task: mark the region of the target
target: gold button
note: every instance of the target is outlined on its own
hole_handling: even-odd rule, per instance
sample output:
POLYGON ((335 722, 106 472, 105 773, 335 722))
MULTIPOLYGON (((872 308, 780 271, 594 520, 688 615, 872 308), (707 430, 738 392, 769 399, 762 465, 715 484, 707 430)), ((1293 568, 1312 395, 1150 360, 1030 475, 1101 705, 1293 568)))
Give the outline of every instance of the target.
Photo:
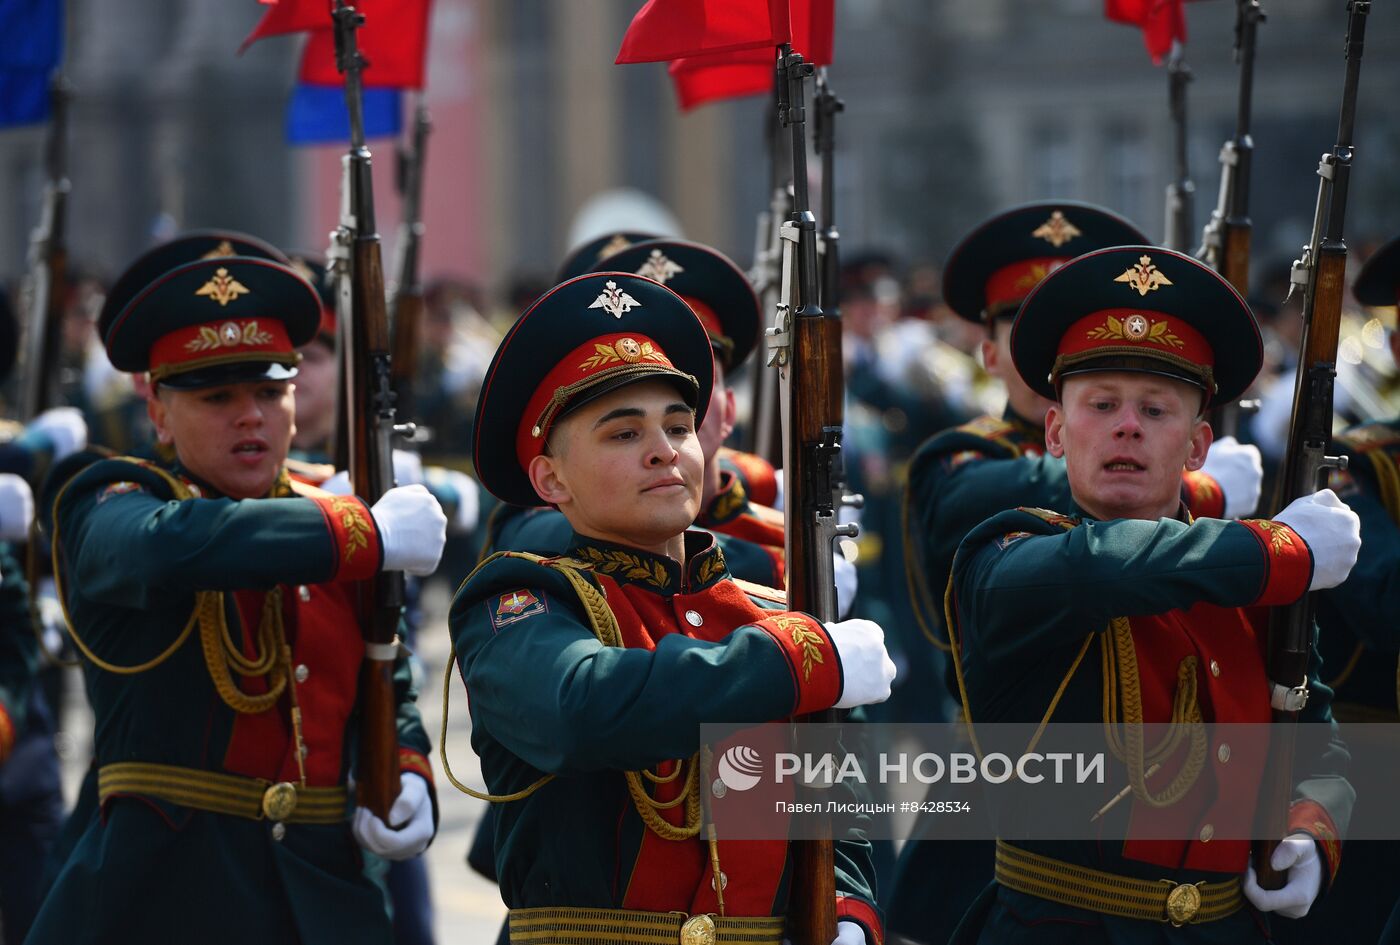
POLYGON ((703 623, 703 617, 696 610, 687 610, 685 613, 685 618, 688 623, 695 627, 700 627, 703 623))
POLYGON ((708 915, 696 915, 690 917, 685 921, 680 930, 680 945, 714 945, 716 938, 716 928, 713 918, 708 915))
POLYGON ((1206 843, 1210 842, 1214 835, 1214 828, 1212 824, 1208 823, 1201 828, 1199 834, 1199 838, 1202 843, 1206 843))
POLYGON ((294 676, 297 683, 305 683, 309 677, 309 667, 305 664, 299 664, 295 667, 294 676))
POLYGON ((1218 747, 1217 756, 1221 764, 1228 762, 1231 756, 1231 750, 1229 744, 1223 743, 1218 747))
POLYGON ((1211 660, 1210 665, 1210 671, 1213 677, 1219 677, 1221 672, 1219 663, 1215 660, 1211 660))
POLYGON ((1197 886, 1189 884, 1179 884, 1169 891, 1166 903, 1166 909, 1167 917, 1174 926, 1180 926, 1190 922, 1198 912, 1202 901, 1200 890, 1197 886))
POLYGON ((265 790, 262 801, 262 812, 267 819, 274 821, 285 821, 294 811, 297 805, 297 794, 296 789, 290 782, 280 782, 270 786, 265 790))

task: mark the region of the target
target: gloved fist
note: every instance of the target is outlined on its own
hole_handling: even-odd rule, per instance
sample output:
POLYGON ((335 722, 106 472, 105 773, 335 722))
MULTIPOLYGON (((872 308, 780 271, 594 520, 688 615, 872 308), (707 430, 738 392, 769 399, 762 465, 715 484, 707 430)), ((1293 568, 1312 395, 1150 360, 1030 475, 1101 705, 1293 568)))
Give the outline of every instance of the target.
POLYGON ((19 476, 11 473, 2 473, 0 477, 0 541, 15 542, 27 541, 34 514, 34 501, 31 488, 26 480, 19 476))
POLYGON ((86 446, 87 442, 87 426, 80 410, 73 407, 57 407, 43 412, 27 425, 26 431, 46 436, 52 445, 52 461, 57 462, 86 446))
POLYGON ((1361 542, 1359 517, 1328 488, 1296 499, 1274 517, 1274 521, 1287 525, 1304 540, 1311 552, 1314 565, 1310 591, 1334 587, 1343 583, 1356 562, 1361 542))
MULTIPOLYGON (((396 486, 420 484, 424 482, 423 468, 421 459, 417 453, 411 450, 393 449, 392 456, 394 477, 396 486)), ((350 495, 353 491, 348 471, 341 469, 319 486, 324 491, 337 495, 350 495)))
POLYGON ((1276 890, 1265 890, 1260 887, 1252 863, 1248 868, 1243 881, 1243 893, 1250 903, 1261 912, 1274 912, 1291 919, 1300 919, 1306 915, 1320 891, 1322 869, 1315 842, 1308 834, 1298 833, 1285 837, 1270 858, 1273 870, 1288 870, 1287 882, 1283 888, 1276 890))
POLYGON ((438 502, 422 484, 399 486, 387 491, 370 509, 379 531, 383 557, 382 569, 386 571, 401 570, 413 575, 426 576, 436 569, 442 553, 446 537, 446 518, 438 502))
POLYGON ((1260 451, 1257 447, 1240 443, 1231 435, 1211 443, 1201 471, 1216 480, 1224 495, 1224 514, 1226 518, 1237 519, 1247 517, 1255 512, 1261 495, 1263 471, 1260 451))
POLYGON ((420 775, 404 772, 401 776, 401 790, 390 810, 390 822, 399 826, 391 828, 366 808, 357 808, 352 823, 352 832, 361 846, 388 860, 405 860, 417 855, 425 850, 433 838, 434 830, 431 801, 426 782, 420 775))
POLYGON ((891 685, 896 675, 896 668, 885 647, 883 629, 871 620, 856 618, 825 624, 836 648, 844 679, 843 689, 835 707, 843 709, 886 701, 891 693, 891 685))
POLYGON ((444 467, 430 466, 423 469, 425 484, 454 510, 448 526, 450 534, 469 533, 475 529, 479 518, 479 487, 474 479, 461 471, 444 467))

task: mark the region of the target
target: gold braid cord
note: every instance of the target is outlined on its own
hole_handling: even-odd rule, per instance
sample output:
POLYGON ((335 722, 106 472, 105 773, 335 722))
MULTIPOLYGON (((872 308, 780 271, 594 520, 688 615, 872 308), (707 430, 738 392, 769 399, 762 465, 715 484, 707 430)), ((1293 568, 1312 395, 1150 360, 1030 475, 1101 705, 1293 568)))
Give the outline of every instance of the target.
MULTIPOLYGON (((638 813, 647 827, 663 839, 676 841, 692 839, 699 835, 703 822, 699 786, 700 760, 698 754, 685 761, 678 761, 676 770, 668 776, 632 771, 624 772, 629 794, 638 813), (642 781, 644 777, 656 783, 667 783, 675 780, 688 767, 681 793, 672 801, 660 802, 651 797, 642 781), (657 811, 675 808, 685 804, 685 814, 682 825, 677 826, 664 819, 657 811)), ((605 646, 619 647, 623 646, 619 626, 605 599, 584 577, 577 563, 569 560, 549 559, 527 553, 506 551, 494 554, 481 562, 462 584, 467 583, 485 566, 498 558, 507 557, 517 558, 548 567, 564 576, 584 606, 593 635, 605 646)), ((472 797, 495 803, 513 802, 530 796, 555 777, 548 773, 520 791, 504 795, 496 795, 477 791, 460 782, 453 774, 447 757, 446 740, 449 711, 449 690, 456 653, 454 644, 445 668, 443 692, 443 711, 439 749, 444 771, 454 787, 472 797)))
MULTIPOLYGON (((71 619, 64 594, 58 531, 58 507, 68 488, 66 483, 55 499, 53 512, 54 534, 52 545, 52 562, 56 591, 70 635, 78 649, 98 668, 119 675, 134 675, 158 668, 185 644, 198 624, 205 662, 217 692, 225 703, 236 712, 250 714, 266 711, 274 706, 285 690, 290 673, 291 653, 286 643, 281 611, 281 589, 275 589, 266 595, 259 625, 254 657, 247 657, 231 638, 226 617, 223 592, 203 591, 196 593, 194 611, 176 639, 160 654, 140 664, 120 665, 102 659, 82 639, 71 619), (267 692, 252 695, 240 689, 232 674, 234 670, 246 677, 267 679, 267 692)), ((140 462, 140 466, 158 475, 167 483, 176 499, 182 501, 193 498, 193 493, 174 476, 148 463, 140 462)))
POLYGON ((1140 680, 1130 624, 1126 618, 1113 618, 1109 631, 1100 640, 1104 676, 1103 691, 1103 717, 1105 737, 1113 754, 1126 765, 1133 796, 1148 806, 1159 808, 1173 805, 1193 787, 1204 766, 1207 750, 1207 738, 1197 697, 1197 658, 1193 655, 1183 658, 1179 666, 1168 735, 1149 751, 1145 748, 1140 680), (1190 742, 1186 759, 1181 769, 1163 791, 1155 795, 1146 788, 1146 769, 1164 760, 1176 751, 1183 737, 1189 737, 1190 742), (1117 726, 1120 691, 1123 728, 1121 739, 1117 726))

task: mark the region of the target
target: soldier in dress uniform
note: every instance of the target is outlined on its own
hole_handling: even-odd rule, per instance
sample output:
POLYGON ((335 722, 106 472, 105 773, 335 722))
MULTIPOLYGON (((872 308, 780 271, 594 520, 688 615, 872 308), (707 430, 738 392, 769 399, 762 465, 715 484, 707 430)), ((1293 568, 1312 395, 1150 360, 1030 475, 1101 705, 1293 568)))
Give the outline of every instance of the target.
MULTIPOLYGON (((864 620, 822 624, 808 615, 782 610, 782 593, 734 582, 711 534, 687 530, 699 513, 704 463, 696 431, 709 407, 714 363, 705 329, 678 295, 646 277, 609 271, 580 277, 552 289, 516 322, 496 354, 480 396, 473 453, 482 485, 504 502, 554 504, 575 532, 564 555, 548 558, 504 551, 483 563, 459 590, 449 617, 456 659, 469 696, 473 744, 498 807, 494 857, 513 937, 552 930, 563 941, 592 928, 593 938, 625 940, 647 932, 693 942, 746 941, 778 945, 788 900, 788 844, 707 839, 702 811, 725 803, 698 738, 700 722, 779 720, 826 707, 866 704, 887 698, 893 673, 878 627, 864 620)), ((881 941, 865 839, 843 835, 834 852, 841 944, 881 941)))
MULTIPOLYGON (((1270 520, 1191 519, 1180 498, 1180 473, 1203 464, 1211 437, 1204 408, 1239 396, 1263 362, 1258 328, 1246 303, 1222 277, 1190 257, 1146 245, 1091 251, 1052 273, 1024 300, 1009 339, 1015 367, 1031 389, 1053 403, 1046 417, 1046 450, 1065 460, 1071 501, 1059 510, 1021 508, 1000 513, 973 529, 955 555, 949 612, 962 701, 969 723, 1057 721, 1116 727, 1121 722, 1268 723, 1272 704, 1297 709, 1296 691, 1270 683, 1262 654, 1262 635, 1243 608, 1289 605, 1308 591, 1339 585, 1353 564, 1360 544, 1358 518, 1330 490, 1300 498, 1270 520)), ((1217 824, 1247 831, 1254 822, 1267 752, 1265 741, 1229 744, 1220 731, 1165 751, 1162 776, 1145 765, 1143 743, 1111 756, 1105 783, 1134 785, 1107 809, 1096 841, 997 840, 996 880, 973 906, 954 940, 961 942, 1265 942, 1270 914, 1302 916, 1335 876, 1354 794, 1340 771, 1346 764, 1313 656, 1300 721, 1317 723, 1328 745, 1314 758, 1301 745, 1287 828, 1271 864, 1287 874, 1284 888, 1266 892, 1256 884, 1247 841, 1217 834, 1217 824), (1144 837, 1138 816, 1172 829, 1144 837)))
POLYGON ((362 875, 360 847, 391 858, 415 855, 432 839, 437 815, 427 745, 403 657, 396 675, 401 791, 386 823, 354 804, 346 782, 355 765, 356 695, 365 651, 357 621, 357 583, 383 570, 432 571, 444 542, 445 517, 421 485, 395 488, 370 508, 356 498, 329 495, 292 482, 283 468, 292 433, 296 349, 313 335, 321 313, 315 291, 289 267, 270 259, 216 255, 159 274, 100 325, 109 358, 118 370, 151 374, 148 410, 169 462, 121 458, 98 461, 62 485, 53 504, 52 529, 59 595, 84 664, 96 722, 95 747, 101 817, 90 819, 36 919, 30 943, 156 941, 177 937, 217 942, 383 942, 391 935, 381 895, 362 875))
MULTIPOLYGON (((1396 655, 1400 653, 1400 633, 1395 616, 1400 610, 1400 417, 1357 425, 1335 436, 1331 453, 1348 456, 1348 469, 1332 473, 1330 484, 1361 519, 1362 551, 1346 582, 1318 596, 1319 646, 1327 683, 1335 692, 1333 711, 1340 722, 1399 722, 1396 655)), ((1348 867, 1316 911, 1277 936, 1284 945, 1329 939, 1344 927, 1353 942, 1377 942, 1400 893, 1400 871, 1395 867, 1393 841, 1360 840, 1348 843, 1348 867)), ((1400 295, 1400 238, 1385 244, 1363 265, 1353 285, 1353 296, 1364 306, 1393 307, 1400 295)), ((1387 803, 1394 785, 1365 775, 1381 766, 1357 763, 1355 779, 1360 809, 1387 803)), ((1400 363, 1400 336, 1392 329, 1389 340, 1392 351, 1400 363)), ((1399 927, 1389 929, 1386 941, 1400 941, 1399 927)))
MULTIPOLYGON (((1032 203, 1007 210, 980 225, 952 250, 942 275, 945 300, 959 317, 986 327, 980 354, 988 372, 1002 381, 1008 394, 1002 417, 983 416, 930 438, 911 460, 905 497, 904 534, 906 577, 922 639, 911 641, 911 652, 925 657, 912 668, 933 687, 940 671, 948 693, 957 699, 951 662, 937 656, 947 649, 942 603, 956 549, 971 528, 1000 511, 1019 506, 1059 508, 1070 499, 1063 460, 1045 454, 1044 417, 1052 402, 1021 379, 1011 361, 1010 326, 1022 301, 1046 275, 1080 254, 1110 246, 1148 241, 1129 221, 1103 208, 1075 201, 1032 203)), ((935 818, 922 818, 913 839, 903 849, 887 906, 891 930, 922 941, 942 943, 957 923, 961 910, 946 910, 930 901, 927 890, 934 887, 966 907, 992 876, 994 847, 989 843, 959 842, 954 846, 921 840, 921 831, 936 828, 935 818)), ((1185 471, 1182 477, 1183 498, 1197 517, 1250 514, 1258 500, 1261 469, 1257 449, 1228 440, 1213 445, 1206 470, 1185 471), (1228 504, 1219 480, 1228 482, 1228 504)))

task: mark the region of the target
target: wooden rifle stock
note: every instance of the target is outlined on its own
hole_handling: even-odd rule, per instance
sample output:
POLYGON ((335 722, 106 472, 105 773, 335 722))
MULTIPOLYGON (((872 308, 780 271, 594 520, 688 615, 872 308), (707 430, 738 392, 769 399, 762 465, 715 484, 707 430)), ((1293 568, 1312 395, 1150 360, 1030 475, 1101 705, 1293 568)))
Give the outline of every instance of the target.
MULTIPOLYGON (((334 12, 338 60, 346 81, 346 98, 351 120, 351 147, 348 159, 349 213, 341 228, 353 228, 343 236, 351 240, 349 280, 342 280, 342 292, 349 291, 349 326, 344 332, 344 397, 347 405, 349 474, 356 495, 371 506, 393 485, 390 437, 395 422, 390 378, 389 331, 380 245, 374 218, 370 152, 364 145, 360 77, 363 61, 357 49, 355 31, 364 19, 343 0, 337 0, 334 12)), ((358 784, 359 803, 387 823, 400 787, 397 750, 396 699, 393 676, 396 660, 396 635, 403 604, 403 573, 383 572, 361 585, 360 608, 366 656, 361 679, 358 784)))
MULTIPOLYGON (((786 546, 788 606, 827 622, 837 619, 831 546, 837 534, 836 505, 842 427, 843 387, 840 320, 833 312, 824 311, 818 299, 819 268, 816 219, 809 209, 805 143, 804 81, 814 70, 786 45, 779 49, 779 118, 792 134, 793 211, 784 228, 783 292, 778 305, 779 336, 773 338, 774 360, 782 378, 786 546)), ((787 924, 793 945, 828 945, 836 937, 834 848, 829 818, 809 822, 814 837, 792 842, 793 871, 787 924)), ((834 710, 798 721, 837 722, 834 710)))
MULTIPOLYGON (((1291 275, 1292 287, 1304 287, 1303 331, 1288 442, 1279 482, 1278 507, 1318 490, 1328 468, 1344 468, 1344 461, 1325 455, 1332 431, 1333 390, 1345 283, 1347 251, 1343 236, 1353 148, 1357 88, 1369 0, 1350 0, 1345 53, 1347 66, 1336 147, 1322 157, 1318 170, 1320 180, 1311 239, 1291 275)), ((1293 791, 1293 768, 1297 718, 1306 701, 1307 669, 1313 634, 1314 600, 1311 592, 1294 604, 1270 611, 1266 662, 1274 696, 1269 764, 1262 786, 1253 854, 1254 867, 1262 889, 1281 889, 1288 877, 1272 867, 1271 856, 1287 830, 1287 818, 1293 791)))

